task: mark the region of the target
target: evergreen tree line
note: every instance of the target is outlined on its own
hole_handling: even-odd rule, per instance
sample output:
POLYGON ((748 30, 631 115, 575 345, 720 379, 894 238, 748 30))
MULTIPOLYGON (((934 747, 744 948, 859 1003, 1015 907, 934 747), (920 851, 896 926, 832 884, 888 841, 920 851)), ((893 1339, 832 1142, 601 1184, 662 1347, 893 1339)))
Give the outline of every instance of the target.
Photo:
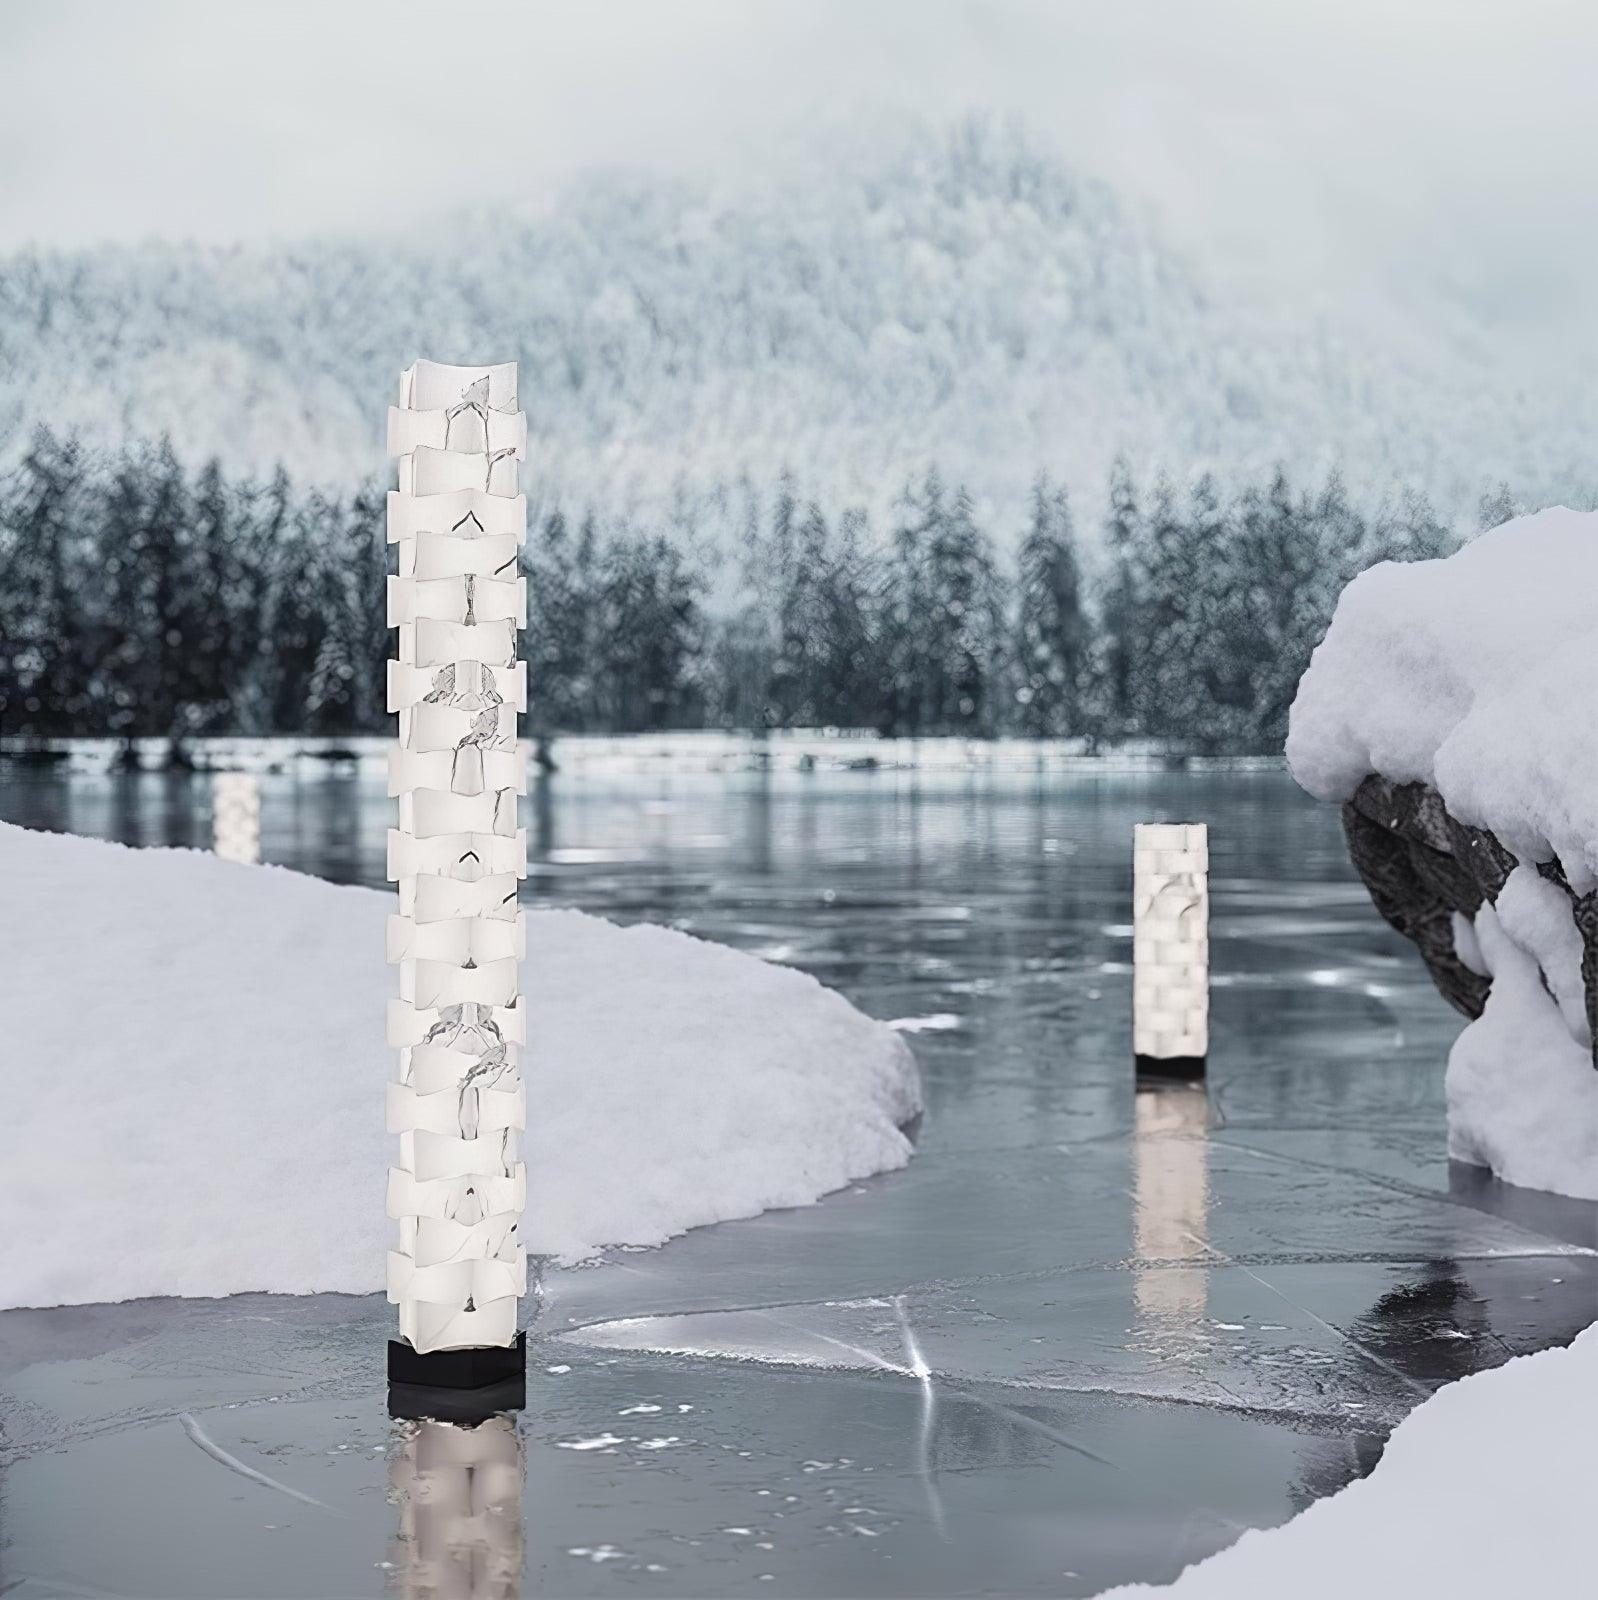
MULTIPOLYGON (((1013 560, 1002 560, 965 491, 932 474, 904 491, 890 527, 878 534, 856 510, 832 517, 783 482, 751 504, 736 550, 704 547, 692 537, 553 512, 531 530, 526 548, 532 728, 541 733, 838 726, 907 735, 1082 737, 1093 747, 1140 738, 1211 753, 1279 750, 1295 685, 1346 581, 1375 560, 1436 557, 1456 543, 1421 495, 1405 493, 1371 514, 1352 506, 1336 474, 1315 490, 1296 488, 1282 475, 1228 492, 1209 474, 1183 490, 1164 478, 1145 487, 1117 460, 1101 537, 1085 550, 1066 489, 1040 476, 1013 560)), ((0 736, 347 734, 385 731, 385 541, 382 489, 368 484, 345 496, 297 488, 281 470, 267 482, 230 480, 214 462, 191 474, 165 442, 99 456, 41 428, 0 488, 0 736)), ((1483 502, 1483 524, 1512 511, 1502 491, 1483 502)))

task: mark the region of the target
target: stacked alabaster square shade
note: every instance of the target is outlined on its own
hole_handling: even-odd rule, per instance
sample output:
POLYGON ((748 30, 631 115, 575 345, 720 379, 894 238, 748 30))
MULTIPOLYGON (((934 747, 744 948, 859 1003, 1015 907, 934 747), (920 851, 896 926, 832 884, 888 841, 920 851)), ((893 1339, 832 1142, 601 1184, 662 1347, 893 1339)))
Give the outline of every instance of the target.
POLYGON ((257 864, 260 858, 260 795, 256 777, 246 773, 220 773, 214 777, 212 786, 213 808, 214 851, 219 857, 246 864, 257 864))
POLYGON ((1140 1063, 1174 1061, 1201 1063, 1208 1051, 1208 949, 1207 828, 1201 824, 1139 824, 1134 829, 1133 940, 1134 1051, 1140 1063))
POLYGON ((518 827, 518 795, 525 791, 525 767, 517 748, 517 718, 527 704, 525 666, 516 659, 518 628, 525 623, 525 581, 518 572, 527 519, 518 479, 526 441, 525 417, 517 410, 516 366, 456 367, 420 361, 403 375, 398 406, 389 410, 389 452, 398 458, 398 491, 388 495, 387 524, 398 573, 388 579, 388 621, 398 634, 397 658, 389 663, 388 708, 398 716, 398 739, 390 754, 389 793, 398 799, 399 825, 389 835, 388 876, 398 884, 399 909, 387 928, 388 959, 399 966, 399 999, 390 1003, 389 1042, 399 1050, 398 1073, 388 1090, 388 1129, 399 1138, 399 1157, 388 1178, 388 1213, 398 1222, 398 1245, 388 1256, 388 1298, 399 1307, 400 1335, 419 1353, 512 1345, 527 1271, 518 1229, 525 1198, 525 1171, 519 1151, 526 1110, 519 1056, 526 1034, 519 973, 525 946, 517 883, 525 874, 525 835, 518 827))

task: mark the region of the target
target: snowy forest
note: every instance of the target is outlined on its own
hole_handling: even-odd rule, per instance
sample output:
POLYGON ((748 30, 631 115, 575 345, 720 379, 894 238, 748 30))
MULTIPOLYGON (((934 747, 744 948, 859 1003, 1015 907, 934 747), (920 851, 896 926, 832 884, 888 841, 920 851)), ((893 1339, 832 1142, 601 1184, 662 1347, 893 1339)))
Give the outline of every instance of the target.
MULTIPOLYGON (((1300 486, 1280 471, 1258 483, 1140 481, 1117 459, 1096 538, 1082 537, 1066 490, 1040 475, 1021 528, 985 527, 966 488, 932 472, 902 488, 888 524, 797 498, 787 480, 748 489, 736 539, 554 509, 531 527, 523 561, 529 584, 530 727, 539 734, 677 729, 860 728, 885 734, 1078 738, 1091 750, 1139 739, 1203 754, 1279 751, 1293 690, 1344 582, 1374 561, 1443 555, 1457 542, 1422 495, 1408 492, 1369 512, 1356 508, 1338 477, 1300 486)), ((383 489, 375 481, 343 496, 297 486, 282 468, 265 481, 230 475, 215 461, 190 471, 166 442, 95 451, 41 427, 0 488, 0 736, 11 742, 69 735, 173 740, 212 734, 351 734, 384 732, 386 546, 383 489)), ((1505 492, 1481 506, 1484 526, 1513 514, 1505 492)))
POLYGON ((159 240, 75 250, 24 249, 0 258, 0 468, 16 462, 38 423, 101 449, 169 436, 181 462, 267 479, 281 461, 297 484, 339 491, 383 469, 381 416, 398 374, 414 359, 518 361, 531 438, 530 509, 591 505, 601 521, 659 522, 685 503, 698 533, 729 544, 740 535, 744 481, 770 489, 787 469, 801 501, 866 508, 879 530, 890 525, 900 489, 933 465, 990 512, 995 546, 1013 555, 1038 467, 1069 487, 1084 525, 1100 523, 1109 464, 1123 450, 1140 476, 1211 469, 1231 489, 1267 481, 1278 463, 1303 487, 1340 463, 1351 499, 1368 508, 1407 485, 1426 493, 1450 527, 1469 522, 1481 492, 1505 478, 1527 504, 1590 503, 1598 397, 1589 384, 1511 370, 1515 340, 1481 340, 1446 295, 1423 296, 1424 311, 1323 310, 1240 285, 1184 252, 1136 202, 1066 164, 1047 141, 990 118, 819 141, 801 163, 744 185, 597 170, 537 206, 432 219, 403 235, 309 237, 222 247, 159 240))

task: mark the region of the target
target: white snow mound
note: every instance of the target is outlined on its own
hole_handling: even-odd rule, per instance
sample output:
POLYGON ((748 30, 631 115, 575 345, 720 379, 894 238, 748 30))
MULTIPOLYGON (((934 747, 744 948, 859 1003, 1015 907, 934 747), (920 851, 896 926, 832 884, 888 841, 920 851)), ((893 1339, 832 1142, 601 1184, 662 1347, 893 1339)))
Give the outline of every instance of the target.
POLYGON ((1159 1595, 1181 1600, 1244 1600, 1291 1596, 1293 1600, 1347 1600, 1351 1597, 1447 1596, 1449 1600, 1552 1600, 1590 1591, 1591 1582, 1590 1486, 1598 1479, 1598 1328, 1590 1328, 1566 1349, 1548 1351, 1448 1384, 1397 1427, 1372 1475, 1313 1505, 1279 1529, 1248 1531, 1234 1546, 1186 1570, 1172 1586, 1121 1586, 1105 1596, 1159 1595))
POLYGON ((1456 949, 1466 964, 1494 980, 1483 1017, 1465 1027, 1450 1056, 1447 1083, 1450 1153, 1520 1185, 1598 1199, 1598 1083, 1584 1011, 1580 942, 1567 895, 1537 875, 1533 863, 1558 859, 1577 895, 1598 887, 1598 704, 1590 693, 1598 661, 1598 514, 1556 508, 1505 523, 1444 560, 1375 566, 1349 583, 1300 686, 1290 717, 1287 756, 1298 783, 1322 800, 1345 801, 1367 774, 1431 784, 1458 820, 1490 829, 1523 864, 1472 924, 1455 916, 1456 949))
POLYGON ((1576 894, 1598 887, 1598 703, 1590 693, 1598 660, 1598 514, 1555 508, 1507 522, 1443 560, 1378 564, 1356 577, 1343 591, 1325 639, 1315 652, 1291 710, 1286 752, 1300 786, 1322 800, 1344 801, 1368 774, 1431 784, 1458 820, 1490 829, 1522 862, 1559 859, 1576 894))
MULTIPOLYGON (((139 850, 0 824, 0 999, 6 1020, 0 1136, 0 1206, 11 1242, 0 1261, 0 1308, 249 1292, 378 1291, 390 1232, 382 1201, 393 1140, 384 1130, 383 1091, 395 1058, 384 1042, 384 1013, 396 976, 383 960, 388 895, 187 851, 139 850)), ((624 928, 572 911, 532 911, 527 917, 529 1018, 526 1242, 530 1252, 574 1261, 612 1244, 653 1245, 694 1226, 809 1202, 853 1180, 905 1164, 912 1148, 900 1128, 920 1107, 919 1077, 905 1041, 808 976, 657 926, 624 928)))

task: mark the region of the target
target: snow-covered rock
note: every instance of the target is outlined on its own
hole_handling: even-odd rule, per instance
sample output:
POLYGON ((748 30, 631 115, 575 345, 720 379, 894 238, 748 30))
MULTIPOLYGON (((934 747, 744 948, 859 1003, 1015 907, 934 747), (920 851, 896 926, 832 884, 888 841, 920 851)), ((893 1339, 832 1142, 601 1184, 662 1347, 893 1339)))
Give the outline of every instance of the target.
MULTIPOLYGON (((0 1010, 5 1018, 0 1060, 0 1210, 8 1229, 0 1264, 0 1307, 83 1303, 155 1295, 216 1296, 247 1290, 368 1292, 381 1288, 388 1231, 383 1195, 394 1140, 384 1131, 383 1093, 394 1059, 384 1043, 384 1008, 395 978, 383 959, 388 895, 185 851, 141 850, 0 825, 0 1010)), ((808 976, 657 926, 624 928, 572 911, 533 911, 527 916, 529 1017, 526 1246, 571 1261, 609 1244, 654 1245, 693 1226, 806 1203, 853 1180, 905 1164, 911 1147, 900 1128, 920 1107, 918 1074, 906 1043, 808 976)))
POLYGON ((1598 1072, 1593 1071, 1593 1022, 1598 1013, 1598 709, 1590 691, 1598 658, 1598 515, 1557 508, 1506 523, 1443 561, 1377 565, 1350 583, 1304 676, 1290 718, 1287 758, 1298 781, 1319 798, 1342 802, 1354 859, 1385 917, 1418 943, 1443 993, 1473 1018, 1451 1053, 1448 1078, 1451 1153, 1519 1184, 1598 1199, 1598 1072))
POLYGON ((1295 1600, 1347 1600, 1351 1597, 1447 1596, 1449 1600, 1553 1600, 1591 1590, 1590 1486, 1598 1477, 1598 1328, 1591 1328, 1566 1349, 1546 1351, 1450 1384, 1410 1414, 1393 1433, 1372 1475, 1313 1505, 1279 1529, 1247 1531, 1234 1546, 1186 1570, 1173 1585, 1117 1587, 1108 1596, 1157 1595, 1182 1600, 1239 1600, 1291 1596, 1295 1600))
POLYGON ((1322 799, 1346 801, 1367 774, 1430 785, 1458 821, 1488 829, 1522 862, 1558 859, 1577 895, 1598 887, 1598 706, 1590 697, 1598 661, 1598 514, 1556 508, 1506 522, 1441 561, 1379 564, 1356 577, 1343 592, 1328 632, 1301 683, 1290 717, 1286 755, 1301 786, 1322 799))

